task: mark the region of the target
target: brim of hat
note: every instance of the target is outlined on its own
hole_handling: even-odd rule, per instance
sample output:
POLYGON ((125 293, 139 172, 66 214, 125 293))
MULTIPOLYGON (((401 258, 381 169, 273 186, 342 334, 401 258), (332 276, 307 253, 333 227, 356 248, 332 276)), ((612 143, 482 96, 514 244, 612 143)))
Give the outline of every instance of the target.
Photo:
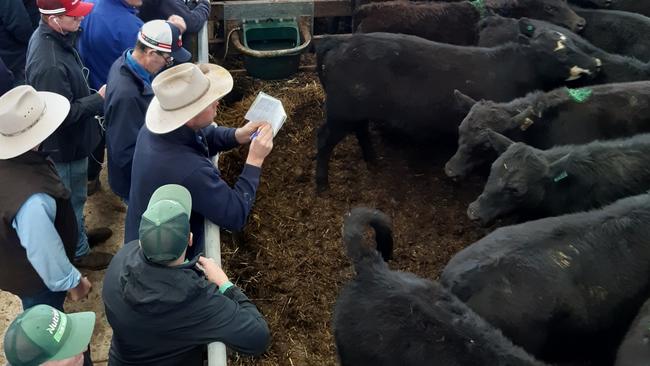
POLYGON ((150 199, 147 209, 153 206, 154 204, 163 200, 168 200, 172 201, 177 202, 183 207, 188 217, 190 216, 192 209, 192 200, 190 192, 184 187, 176 184, 168 184, 158 188, 153 194, 150 199))
POLYGON ((146 114, 145 123, 147 128, 152 132, 158 134, 168 133, 180 127, 197 115, 215 101, 220 99, 231 91, 233 87, 233 79, 229 72, 224 68, 218 65, 210 64, 204 64, 201 66, 210 68, 205 75, 210 80, 210 86, 206 93, 200 98, 186 107, 167 111, 162 108, 157 97, 154 97, 150 103, 146 114))
POLYGON ((39 96, 45 101, 46 111, 35 125, 26 131, 16 136, 8 137, 0 134, 0 159, 9 159, 20 155, 32 149, 40 144, 58 128, 68 115, 70 108, 70 104, 67 98, 55 93, 38 91, 39 96))
POLYGON ((50 360, 61 360, 75 356, 85 351, 89 345, 93 332, 95 324, 95 312, 81 312, 77 313, 67 314, 68 320, 67 326, 71 327, 71 330, 62 347, 50 360))
POLYGON ((87 16, 92 10, 94 6, 94 3, 92 3, 80 1, 77 6, 73 9, 65 12, 65 14, 72 17, 87 16))
POLYGON ((179 62, 180 63, 184 63, 190 61, 192 57, 192 55, 189 51, 182 47, 180 47, 180 48, 172 52, 171 51, 171 55, 174 59, 174 60, 179 62))

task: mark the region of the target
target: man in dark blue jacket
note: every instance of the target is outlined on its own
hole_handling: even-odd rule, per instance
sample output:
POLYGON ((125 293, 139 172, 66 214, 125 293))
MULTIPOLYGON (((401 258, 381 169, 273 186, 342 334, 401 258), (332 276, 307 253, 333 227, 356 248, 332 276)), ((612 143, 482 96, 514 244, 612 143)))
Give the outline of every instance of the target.
POLYGON ((99 126, 95 116, 103 114, 103 105, 105 88, 101 88, 97 93, 92 94, 87 83, 80 58, 74 46, 81 21, 92 9, 92 4, 77 0, 37 0, 37 4, 42 15, 42 21, 30 40, 27 56, 26 76, 28 84, 38 90, 54 92, 64 96, 69 100, 71 105, 69 114, 63 123, 42 145, 43 150, 50 152, 58 173, 65 185, 71 192, 71 201, 79 228, 79 240, 76 251, 75 265, 80 268, 99 269, 105 268, 110 261, 111 254, 95 252, 90 254, 89 242, 98 243, 107 239, 113 233, 107 228, 96 229, 87 234, 84 225, 84 207, 86 199, 88 156, 99 141, 99 126))
POLYGON ((30 16, 22 0, 2 0, 0 3, 0 57, 8 68, 12 71, 15 79, 15 84, 24 84, 25 80, 25 68, 27 47, 31 36, 34 30, 31 21, 30 16))
POLYGON ((204 257, 189 257, 186 252, 192 244, 189 221, 192 210, 192 197, 187 189, 178 185, 164 185, 154 192, 139 225, 139 239, 128 243, 118 251, 106 272, 102 294, 108 321, 114 331, 109 354, 109 364, 115 366, 128 365, 149 366, 203 366, 202 353, 208 343, 219 341, 240 352, 247 354, 258 355, 264 352, 269 342, 269 330, 266 322, 255 306, 240 289, 231 283, 226 275, 215 262, 204 257))
POLYGON ((191 191, 193 202, 193 209, 190 221, 195 240, 194 250, 202 251, 203 247, 204 219, 208 219, 217 225, 232 230, 240 230, 245 224, 253 204, 260 177, 262 164, 272 148, 273 129, 267 122, 250 122, 239 128, 215 127, 212 122, 215 118, 219 99, 232 90, 233 80, 228 71, 218 65, 206 64, 199 65, 183 64, 164 71, 155 78, 152 85, 155 95, 147 109, 146 121, 138 136, 133 161, 130 193, 125 228, 125 241, 137 240, 139 220, 154 190, 163 184, 181 184, 191 191), (250 146, 244 169, 232 189, 220 177, 220 173, 209 158, 220 151, 224 151, 249 142, 250 146), (252 137, 257 130, 257 137, 252 137))
POLYGON ((105 111, 106 135, 108 155, 108 178, 112 191, 128 203, 129 192, 131 181, 131 170, 134 151, 138 133, 144 123, 146 112, 153 95, 151 84, 153 77, 172 59, 182 62, 190 61, 191 54, 182 47, 182 43, 170 41, 180 37, 180 29, 170 23, 159 20, 146 23, 142 28, 134 49, 128 50, 116 60, 112 67, 108 78, 105 111), (171 44, 171 48, 165 48, 151 43, 146 40, 155 40, 156 43, 171 44))
MULTIPOLYGON (((174 14, 183 18, 187 26, 186 34, 197 34, 209 17, 211 8, 209 0, 146 0, 140 9, 139 16, 146 22, 151 20, 160 19, 166 19, 174 14)), ((184 40, 186 43, 190 40, 185 36, 184 40)))

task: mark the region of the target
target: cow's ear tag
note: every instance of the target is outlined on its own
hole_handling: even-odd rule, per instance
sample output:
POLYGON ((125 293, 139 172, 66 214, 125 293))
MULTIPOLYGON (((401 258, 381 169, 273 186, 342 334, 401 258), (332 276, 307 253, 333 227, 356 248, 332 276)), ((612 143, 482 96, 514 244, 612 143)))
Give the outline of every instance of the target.
POLYGON ((568 175, 566 171, 562 171, 560 174, 553 178, 553 181, 557 183, 558 182, 568 177, 568 175))
POLYGON ((588 100, 591 96, 593 92, 592 89, 586 88, 579 88, 575 89, 567 88, 567 92, 570 98, 574 101, 580 103, 582 103, 588 100))

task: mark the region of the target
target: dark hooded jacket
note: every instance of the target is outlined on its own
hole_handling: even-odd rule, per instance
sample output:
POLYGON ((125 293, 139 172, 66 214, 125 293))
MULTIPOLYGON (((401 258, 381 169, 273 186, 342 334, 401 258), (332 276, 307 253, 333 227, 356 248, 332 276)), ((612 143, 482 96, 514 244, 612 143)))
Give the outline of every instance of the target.
POLYGON ((106 272, 102 294, 108 321, 114 331, 109 354, 109 365, 171 366, 176 365, 193 366, 202 364, 202 350, 207 343, 218 341, 223 342, 229 347, 246 354, 258 355, 264 352, 269 342, 269 330, 266 322, 253 303, 234 285, 221 294, 215 284, 209 282, 194 269, 198 257, 182 265, 174 267, 163 266, 148 261, 144 256, 137 241, 132 241, 119 250, 111 262, 106 272))
POLYGON ((65 163, 82 159, 88 157, 100 141, 99 124, 94 116, 103 114, 104 100, 98 93, 91 94, 84 72, 81 60, 74 46, 77 38, 77 33, 62 35, 41 22, 30 41, 28 49, 26 73, 27 83, 39 91, 47 91, 57 93, 67 98, 70 102, 70 112, 62 124, 56 131, 45 140, 41 149, 51 153, 51 159, 58 163, 65 163))

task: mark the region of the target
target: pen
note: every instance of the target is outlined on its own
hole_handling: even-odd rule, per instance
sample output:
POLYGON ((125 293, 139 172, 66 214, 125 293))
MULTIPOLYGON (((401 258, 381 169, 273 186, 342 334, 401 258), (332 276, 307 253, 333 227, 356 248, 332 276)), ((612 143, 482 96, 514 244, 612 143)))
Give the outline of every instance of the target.
POLYGON ((259 135, 259 129, 257 130, 250 135, 250 140, 252 140, 259 135))

